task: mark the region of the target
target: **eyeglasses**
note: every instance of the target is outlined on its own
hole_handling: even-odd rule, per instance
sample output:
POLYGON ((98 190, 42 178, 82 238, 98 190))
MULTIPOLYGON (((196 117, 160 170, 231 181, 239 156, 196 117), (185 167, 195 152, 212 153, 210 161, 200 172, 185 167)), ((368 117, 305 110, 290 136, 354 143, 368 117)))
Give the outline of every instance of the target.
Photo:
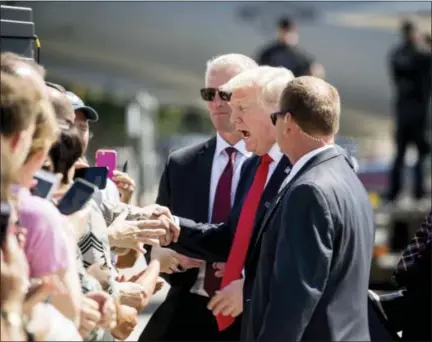
POLYGON ((67 93, 66 92, 66 89, 62 86, 61 85, 46 81, 45 83, 46 85, 47 86, 57 90, 63 94, 67 93))
POLYGON ((202 88, 200 91, 201 96, 203 100, 209 102, 213 101, 216 95, 217 92, 222 101, 230 101, 232 93, 222 91, 216 88, 202 88))
POLYGON ((271 119, 273 125, 276 126, 276 124, 278 116, 283 116, 288 113, 284 111, 283 112, 281 111, 277 111, 279 112, 275 112, 270 115, 270 119, 271 119))

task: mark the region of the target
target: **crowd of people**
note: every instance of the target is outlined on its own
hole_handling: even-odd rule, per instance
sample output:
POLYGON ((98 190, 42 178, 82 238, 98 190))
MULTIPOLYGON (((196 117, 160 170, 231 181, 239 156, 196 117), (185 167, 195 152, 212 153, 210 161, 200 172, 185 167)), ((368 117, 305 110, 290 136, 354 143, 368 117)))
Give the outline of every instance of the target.
POLYGON ((142 229, 142 221, 151 215, 151 208, 139 208, 128 204, 136 184, 127 174, 115 170, 113 180, 109 180, 106 188, 95 194, 85 209, 68 216, 61 215, 55 204, 61 199, 74 182, 74 170, 88 166, 85 155, 90 135, 89 123, 98 120, 98 113, 60 85, 44 81, 44 68, 13 53, 1 53, 1 182, 2 248, 1 281, 1 340, 23 341, 28 340, 48 341, 81 340, 102 340, 125 339, 132 331, 137 323, 137 315, 147 304, 153 293, 159 289, 162 283, 159 278, 160 264, 156 257, 145 270, 128 279, 120 277, 115 262, 122 249, 136 249, 142 252, 142 243, 154 243, 158 230, 142 229), (34 174, 42 169, 59 176, 59 185, 51 201, 31 194, 35 185, 34 174))
MULTIPOLYGON (((388 335, 370 325, 373 319, 385 317, 385 312, 379 310, 371 317, 369 281, 375 230, 374 213, 367 194, 346 151, 333 143, 339 128, 341 101, 337 89, 320 77, 297 75, 287 68, 259 65, 251 58, 238 54, 223 55, 208 61, 201 96, 206 103, 217 135, 206 141, 171 153, 162 174, 156 204, 140 207, 128 203, 136 185, 125 172, 116 171, 104 190, 98 190, 84 208, 70 215, 62 215, 56 205, 73 185, 76 169, 90 166, 85 156, 90 137, 90 125, 99 119, 99 114, 63 86, 45 81, 45 68, 12 53, 1 53, 1 341, 104 341, 125 340, 137 326, 137 315, 146 308, 151 297, 168 281, 171 287, 165 300, 153 315, 140 337, 140 341, 304 341, 312 340, 359 341, 397 339, 385 324, 378 324, 388 335), (57 175, 60 184, 51 200, 34 195, 35 174, 42 169, 57 175), (126 280, 119 269, 132 267, 144 252, 147 262, 146 268, 126 280)), ((431 218, 430 214, 399 264, 395 278, 408 294, 405 309, 430 301, 430 268, 431 218)), ((400 327, 404 339, 431 340, 427 322, 428 313, 400 327)))

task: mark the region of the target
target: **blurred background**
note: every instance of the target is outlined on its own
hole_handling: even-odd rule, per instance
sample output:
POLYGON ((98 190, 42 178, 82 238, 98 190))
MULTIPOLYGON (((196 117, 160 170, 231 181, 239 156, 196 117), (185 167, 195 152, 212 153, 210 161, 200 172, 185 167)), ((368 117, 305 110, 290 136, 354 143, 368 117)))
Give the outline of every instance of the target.
MULTIPOLYGON (((388 192, 389 175, 395 152, 394 139, 395 123, 393 105, 393 86, 389 73, 389 52, 401 41, 400 30, 402 20, 411 20, 426 37, 431 35, 431 2, 402 2, 188 2, 66 2, 36 2, 2 1, 2 5, 31 7, 35 30, 40 42, 40 63, 48 69, 47 80, 66 86, 99 112, 100 121, 91 127, 94 137, 90 145, 89 160, 98 148, 113 148, 118 151, 119 163, 129 162, 129 172, 138 182, 138 194, 136 201, 141 204, 152 202, 162 169, 170 150, 205 140, 214 133, 205 104, 200 98, 199 90, 204 84, 204 74, 207 60, 215 56, 232 52, 244 54, 256 58, 261 48, 276 38, 276 24, 280 17, 287 15, 297 23, 301 46, 316 58, 325 68, 327 80, 339 89, 342 101, 342 113, 339 143, 349 149, 359 163, 359 174, 369 192, 377 217, 376 251, 372 272, 372 282, 382 283, 398 256, 398 252, 406 245, 406 241, 430 207, 431 163, 428 156, 425 164, 426 206, 410 201, 411 176, 417 156, 414 148, 408 148, 404 163, 406 181, 402 192, 409 204, 388 210, 384 196, 388 192)), ((427 140, 431 139, 430 117, 427 127, 427 140)))

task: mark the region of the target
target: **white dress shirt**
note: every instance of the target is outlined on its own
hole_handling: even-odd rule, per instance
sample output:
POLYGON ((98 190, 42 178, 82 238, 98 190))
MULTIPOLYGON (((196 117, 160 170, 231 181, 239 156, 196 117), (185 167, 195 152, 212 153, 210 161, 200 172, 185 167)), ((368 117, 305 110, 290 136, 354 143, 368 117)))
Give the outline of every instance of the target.
POLYGON ((272 159, 273 160, 270 164, 266 182, 265 185, 266 187, 270 179, 276 168, 283 156, 278 144, 274 144, 270 150, 269 150, 268 154, 272 159))
MULTIPOLYGON (((217 187, 220 178, 228 162, 228 156, 225 150, 229 147, 232 147, 236 149, 234 166, 233 171, 233 175, 231 189, 231 206, 233 205, 237 188, 239 182, 242 165, 247 158, 251 156, 251 153, 246 151, 244 141, 241 140, 233 146, 229 144, 218 134, 217 134, 215 151, 212 165, 209 198, 208 218, 208 222, 211 222, 214 205, 214 201, 217 187)), ((208 297, 207 293, 204 289, 204 282, 206 265, 204 263, 200 268, 196 282, 189 292, 208 297)))
POLYGON ((300 158, 293 166, 290 172, 282 183, 281 187, 280 187, 279 191, 283 189, 294 177, 305 165, 307 162, 315 156, 322 152, 326 150, 335 147, 332 145, 327 145, 320 148, 311 151, 300 158))

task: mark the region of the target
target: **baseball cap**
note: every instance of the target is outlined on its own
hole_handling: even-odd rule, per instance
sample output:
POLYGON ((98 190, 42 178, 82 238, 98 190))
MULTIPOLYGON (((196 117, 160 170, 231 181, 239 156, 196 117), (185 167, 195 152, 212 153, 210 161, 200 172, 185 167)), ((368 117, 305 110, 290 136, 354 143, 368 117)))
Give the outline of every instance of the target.
POLYGON ((83 112, 88 120, 94 122, 98 121, 99 117, 97 112, 92 108, 88 106, 86 106, 82 100, 76 95, 69 91, 66 94, 71 103, 74 110, 74 111, 78 111, 78 110, 83 112))

